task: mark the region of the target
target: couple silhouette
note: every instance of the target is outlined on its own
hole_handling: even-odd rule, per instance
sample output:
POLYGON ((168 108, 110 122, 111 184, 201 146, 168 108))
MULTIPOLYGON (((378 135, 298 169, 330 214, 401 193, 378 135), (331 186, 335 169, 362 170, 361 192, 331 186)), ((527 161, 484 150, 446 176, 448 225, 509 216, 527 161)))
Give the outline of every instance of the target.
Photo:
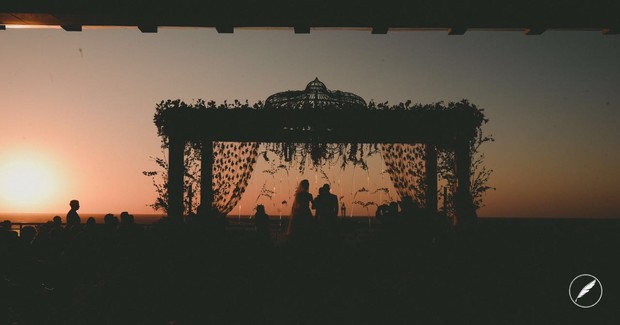
POLYGON ((336 195, 330 193, 330 187, 328 183, 319 189, 319 194, 315 199, 309 191, 309 181, 305 178, 298 185, 292 207, 291 216, 287 230, 287 235, 294 240, 301 240, 306 239, 314 233, 317 223, 324 228, 332 227, 337 222, 338 204, 338 200, 336 195), (316 216, 313 216, 311 211, 311 207, 316 210, 316 216))

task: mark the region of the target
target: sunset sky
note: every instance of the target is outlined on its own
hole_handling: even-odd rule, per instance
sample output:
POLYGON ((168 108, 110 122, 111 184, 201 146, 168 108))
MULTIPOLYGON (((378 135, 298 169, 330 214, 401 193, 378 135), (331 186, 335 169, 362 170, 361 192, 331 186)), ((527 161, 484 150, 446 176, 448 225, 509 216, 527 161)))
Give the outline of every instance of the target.
MULTIPOLYGON (((156 103, 164 99, 246 100, 253 103, 279 91, 302 89, 317 76, 330 89, 352 92, 370 101, 397 103, 408 99, 421 103, 467 99, 484 109, 490 121, 484 129, 497 140, 483 148, 487 166, 494 170, 489 183, 498 189, 487 194, 481 217, 620 217, 620 36, 605 36, 598 32, 549 31, 540 36, 526 36, 521 32, 473 31, 461 36, 450 36, 445 32, 391 32, 386 35, 373 35, 366 31, 320 30, 304 36, 287 30, 236 30, 234 34, 217 34, 214 29, 161 29, 155 34, 143 34, 136 28, 86 29, 82 32, 66 32, 60 29, 9 29, 0 32, 2 82, 0 96, 0 217, 9 217, 11 212, 67 213, 69 199, 80 199, 82 214, 111 212, 154 213, 147 205, 156 197, 150 180, 140 172, 157 168, 149 157, 163 155, 152 119, 156 103)), ((240 205, 231 215, 252 213, 261 186, 276 187, 276 200, 259 199, 270 215, 287 214, 290 208, 278 206, 294 189, 296 179, 309 178, 313 194, 324 181, 313 171, 289 177, 279 174, 273 177, 261 172, 269 166, 260 162, 240 205)), ((341 185, 332 189, 338 196, 344 195, 349 209, 352 195, 360 186, 375 188, 391 185, 379 155, 371 159, 369 171, 328 169, 329 176, 341 185)), ((356 214, 366 214, 362 207, 356 207, 356 214)), ((379 197, 365 197, 360 199, 379 201, 379 197)))

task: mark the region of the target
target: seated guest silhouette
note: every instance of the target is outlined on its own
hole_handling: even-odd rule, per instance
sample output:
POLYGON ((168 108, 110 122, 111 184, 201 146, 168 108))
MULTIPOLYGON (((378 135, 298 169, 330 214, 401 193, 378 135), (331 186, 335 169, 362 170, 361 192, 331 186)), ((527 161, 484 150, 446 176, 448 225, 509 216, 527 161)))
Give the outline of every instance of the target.
POLYGON ((60 228, 62 225, 62 220, 60 216, 54 216, 53 219, 53 224, 54 228, 60 228))
POLYGON ((15 242, 18 240, 18 236, 17 232, 12 230, 12 222, 9 220, 4 220, 0 225, 0 244, 11 243, 15 242))

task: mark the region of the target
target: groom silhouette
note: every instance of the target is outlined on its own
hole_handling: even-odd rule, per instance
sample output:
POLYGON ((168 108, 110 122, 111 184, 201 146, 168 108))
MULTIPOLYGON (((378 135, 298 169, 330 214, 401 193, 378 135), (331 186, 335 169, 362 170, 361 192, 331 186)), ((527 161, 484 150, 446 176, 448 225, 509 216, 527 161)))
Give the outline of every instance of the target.
POLYGON ((330 184, 324 184, 319 190, 319 195, 314 199, 313 207, 316 211, 316 218, 323 226, 328 227, 332 227, 337 220, 338 208, 338 199, 336 195, 330 193, 330 184))

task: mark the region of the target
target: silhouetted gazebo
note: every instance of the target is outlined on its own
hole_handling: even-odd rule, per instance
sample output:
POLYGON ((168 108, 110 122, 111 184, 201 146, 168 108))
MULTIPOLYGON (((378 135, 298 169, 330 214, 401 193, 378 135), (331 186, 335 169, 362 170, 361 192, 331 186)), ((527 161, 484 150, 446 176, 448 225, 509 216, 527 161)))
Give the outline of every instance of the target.
POLYGON ((277 143, 382 143, 425 144, 426 192, 426 208, 436 213, 438 200, 437 189, 437 147, 448 148, 456 153, 454 168, 457 181, 455 188, 455 210, 458 221, 467 221, 476 219, 471 190, 470 172, 471 158, 469 145, 482 121, 478 109, 371 109, 360 96, 342 91, 332 91, 316 78, 303 90, 282 92, 269 96, 263 106, 246 107, 237 109, 166 109, 160 132, 169 139, 169 169, 168 174, 169 216, 180 217, 183 212, 184 147, 187 141, 201 144, 201 185, 200 202, 203 207, 213 206, 213 193, 214 141, 277 143))

